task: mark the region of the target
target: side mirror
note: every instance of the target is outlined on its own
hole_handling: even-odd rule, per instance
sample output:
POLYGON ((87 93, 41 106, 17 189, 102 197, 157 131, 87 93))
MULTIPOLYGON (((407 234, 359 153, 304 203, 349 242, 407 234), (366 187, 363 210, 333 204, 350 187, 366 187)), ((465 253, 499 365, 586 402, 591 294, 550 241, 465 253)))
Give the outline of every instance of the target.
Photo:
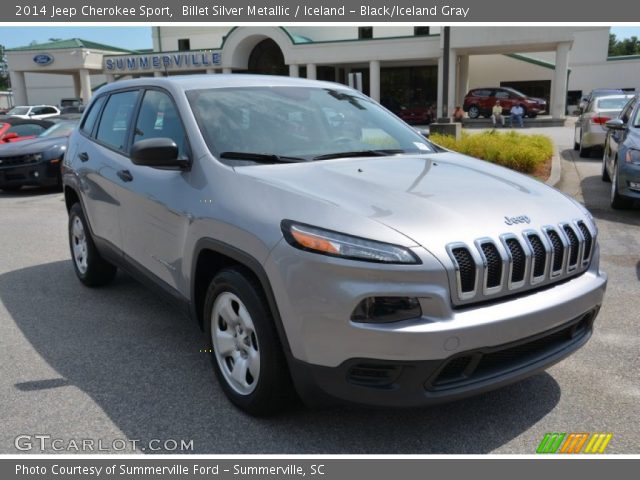
POLYGON ((150 139, 140 140, 133 145, 131 151, 131 159, 134 164, 144 166, 173 169, 183 169, 188 167, 189 161, 178 158, 178 147, 172 139, 168 138, 152 138, 150 139))
POLYGON ((624 130, 626 127, 626 123, 621 120, 620 118, 616 118, 606 122, 605 127, 611 130, 624 130))

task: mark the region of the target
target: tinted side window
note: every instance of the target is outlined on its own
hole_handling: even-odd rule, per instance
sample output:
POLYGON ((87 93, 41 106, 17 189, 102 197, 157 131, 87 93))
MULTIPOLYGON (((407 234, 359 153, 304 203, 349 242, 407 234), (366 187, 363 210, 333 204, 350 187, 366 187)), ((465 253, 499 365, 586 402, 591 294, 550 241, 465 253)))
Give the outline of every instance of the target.
POLYGON ((491 93, 490 90, 476 90, 473 92, 473 96, 480 97, 489 97, 491 93))
POLYGON ((188 148, 184 129, 175 106, 170 97, 166 93, 156 90, 149 90, 145 92, 136 123, 134 139, 134 143, 141 140, 156 138, 170 138, 175 142, 179 149, 179 158, 188 158, 188 148))
POLYGON ((58 112, 53 108, 51 107, 43 107, 41 113, 42 114, 54 114, 58 112))
POLYGON ((118 150, 124 151, 126 147, 127 135, 128 129, 138 94, 137 90, 112 94, 108 99, 102 114, 98 128, 96 138, 103 143, 118 150))
POLYGON ((624 123, 628 123, 633 109, 635 104, 635 100, 630 100, 624 108, 619 117, 624 123))
POLYGON ((494 94, 495 98, 500 99, 507 99, 511 98, 510 94, 508 92, 499 90, 494 94))
POLYGON ((21 124, 19 125, 15 125, 10 128, 7 133, 15 133, 19 136, 23 136, 38 135, 43 132, 45 128, 37 124, 21 124))
POLYGON ((90 110, 85 117, 81 129, 82 131, 90 135, 92 132, 98 118, 99 113, 101 108, 104 103, 106 96, 101 96, 94 101, 92 105, 90 110))

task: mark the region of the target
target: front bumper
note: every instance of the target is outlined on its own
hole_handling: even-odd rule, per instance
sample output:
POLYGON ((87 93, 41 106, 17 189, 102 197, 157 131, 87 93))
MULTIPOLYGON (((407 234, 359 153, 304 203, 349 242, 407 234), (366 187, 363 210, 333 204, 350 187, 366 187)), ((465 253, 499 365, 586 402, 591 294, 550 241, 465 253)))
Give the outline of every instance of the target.
POLYGON ((52 160, 42 160, 36 163, 32 163, 21 165, 4 166, 0 165, 0 190, 4 187, 19 186, 52 186, 60 184, 60 177, 61 161, 57 159, 52 160))
POLYGON ((619 177, 619 193, 626 197, 636 199, 636 200, 640 199, 640 175, 640 165, 633 164, 629 164, 625 162, 618 162, 619 169, 618 173, 619 177))
POLYGON ((598 269, 599 253, 595 248, 590 269, 576 277, 510 298, 459 308, 452 307, 446 272, 435 258, 420 253, 423 265, 409 266, 382 265, 340 260, 300 251, 282 243, 275 247, 265 265, 273 289, 289 347, 292 374, 302 396, 308 398, 332 397, 352 402, 382 405, 419 405, 457 398, 512 382, 545 368, 568 355, 587 341, 591 331, 591 324, 603 299, 608 277, 598 269), (507 349, 512 344, 541 335, 545 336, 574 322, 579 323, 586 318, 588 325, 583 336, 537 355, 523 366, 499 372, 495 375, 454 388, 429 388, 425 385, 452 359, 472 356, 477 352, 507 349), (362 299, 371 296, 409 296, 419 298, 423 315, 416 319, 384 324, 360 323, 349 320, 353 309, 362 299), (381 389, 350 383, 348 372, 357 365, 387 365, 400 370, 399 379, 381 389))

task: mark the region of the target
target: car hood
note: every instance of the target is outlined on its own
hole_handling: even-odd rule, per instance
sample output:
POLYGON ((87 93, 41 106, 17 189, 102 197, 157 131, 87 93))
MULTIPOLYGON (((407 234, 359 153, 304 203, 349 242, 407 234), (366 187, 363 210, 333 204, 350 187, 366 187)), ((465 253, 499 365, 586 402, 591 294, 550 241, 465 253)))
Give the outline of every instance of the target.
POLYGON ((69 137, 64 136, 62 137, 54 137, 36 138, 0 145, 0 156, 6 157, 9 156, 17 156, 43 152, 57 146, 66 146, 69 137))
MULTIPOLYGON (((479 238, 490 237, 496 239, 504 233, 515 233, 577 219, 586 220, 586 211, 560 192, 532 178, 492 164, 454 153, 447 152, 421 156, 401 156, 331 160, 296 164, 242 167, 235 170, 241 174, 251 176, 280 190, 315 200, 381 223, 399 232, 437 255, 444 254, 445 245, 452 242, 472 243, 479 238)), ((291 219, 321 226, 319 219, 321 210, 311 211, 305 209, 304 217, 291 219)), ((341 230, 351 234, 348 224, 341 230)))

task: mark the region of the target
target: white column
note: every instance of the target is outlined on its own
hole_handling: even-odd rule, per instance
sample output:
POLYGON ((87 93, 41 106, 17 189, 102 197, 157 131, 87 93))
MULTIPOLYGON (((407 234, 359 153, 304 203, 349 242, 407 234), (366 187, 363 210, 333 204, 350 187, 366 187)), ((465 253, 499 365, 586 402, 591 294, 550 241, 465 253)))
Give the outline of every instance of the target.
POLYGON ((554 75, 552 87, 552 94, 550 112, 554 119, 565 119, 568 72, 569 53, 571 45, 569 42, 559 43, 556 49, 556 58, 554 75))
POLYGON ((28 105, 28 100, 25 77, 24 72, 20 71, 10 71, 10 77, 12 89, 14 96, 14 104, 18 106, 21 105, 28 105))
POLYGON ((207 68, 206 70, 206 74, 215 74, 217 73, 215 68, 207 68))
POLYGON ((292 77, 299 77, 299 65, 297 64, 290 64, 289 67, 289 76, 292 77))
POLYGON ((224 67, 223 70, 223 74, 230 74, 232 73, 232 69, 229 67, 224 67))
POLYGON ((107 83, 111 83, 115 82, 115 75, 113 74, 105 74, 106 79, 107 83))
POLYGON ((88 105, 92 95, 90 75, 88 69, 82 69, 79 71, 80 87, 80 96, 82 99, 84 104, 88 105))
POLYGON ((441 54, 438 59, 437 89, 436 117, 441 118, 443 114, 443 84, 444 80, 443 65, 443 55, 441 54))
POLYGON ((165 74, 161 71, 154 71, 154 77, 163 77, 164 75, 165 74))
POLYGON ((309 79, 314 79, 314 81, 317 77, 317 73, 316 64, 309 63, 306 67, 306 78, 309 79))
POLYGON ((449 66, 449 73, 448 96, 448 116, 452 118, 455 108, 456 97, 457 87, 457 57, 455 49, 450 49, 449 66))
POLYGON ((374 100, 378 102, 380 101, 380 61, 376 60, 372 60, 369 64, 369 78, 370 82, 369 89, 369 96, 374 100))
POLYGON ((74 72, 70 75, 72 76, 72 80, 74 93, 74 97, 79 98, 81 97, 81 92, 80 79, 79 72, 74 72))
POLYGON ((456 99, 456 104, 462 106, 463 101, 465 96, 469 89, 469 55, 459 55, 458 83, 458 87, 456 99))

